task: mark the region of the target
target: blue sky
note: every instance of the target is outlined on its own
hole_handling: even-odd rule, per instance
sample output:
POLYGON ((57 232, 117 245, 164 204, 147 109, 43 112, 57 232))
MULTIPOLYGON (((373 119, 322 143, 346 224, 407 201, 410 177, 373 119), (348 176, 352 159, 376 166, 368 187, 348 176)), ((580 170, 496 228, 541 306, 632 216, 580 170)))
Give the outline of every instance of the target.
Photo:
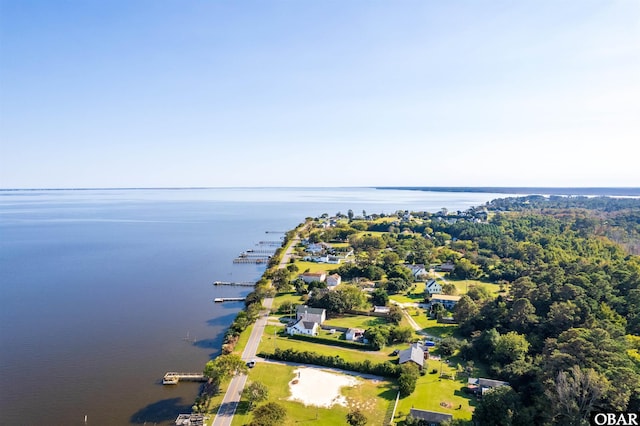
POLYGON ((636 0, 406 1, 281 0, 241 1, 167 0, 57 1, 0 0, 0 187, 337 186, 640 186, 640 2, 636 0))

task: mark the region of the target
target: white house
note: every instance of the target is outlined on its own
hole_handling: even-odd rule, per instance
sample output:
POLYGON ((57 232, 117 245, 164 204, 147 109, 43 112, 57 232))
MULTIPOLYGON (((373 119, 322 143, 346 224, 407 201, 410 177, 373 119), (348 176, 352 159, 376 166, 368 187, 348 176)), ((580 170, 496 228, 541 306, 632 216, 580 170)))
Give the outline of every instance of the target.
POLYGON ((339 274, 335 273, 331 275, 329 275, 326 279, 326 283, 328 287, 334 287, 340 284, 341 282, 341 277, 339 274))
POLYGON ((300 276, 305 283, 318 282, 324 282, 326 278, 326 274, 325 272, 321 272, 313 273, 307 272, 300 275, 300 276))
POLYGON ((442 292, 442 287, 439 283, 432 279, 433 280, 429 280, 426 284, 425 290, 431 295, 436 294, 441 294, 442 292))
POLYGON ((364 337, 364 332, 366 332, 362 329, 356 328, 349 328, 345 334, 345 339, 349 341, 354 341, 360 339, 364 337))
POLYGON ((406 267, 411 270, 412 274, 413 275, 415 280, 419 280, 420 278, 425 276, 428 275, 428 271, 425 266, 426 265, 420 264, 407 264, 406 267))
POLYGON ((390 307, 384 306, 374 306, 374 313, 390 314, 390 307))
POLYGON ((319 329, 318 323, 311 321, 306 321, 301 319, 297 321, 297 322, 290 326, 288 326, 286 330, 289 335, 302 334, 314 336, 318 334, 318 327, 319 329))

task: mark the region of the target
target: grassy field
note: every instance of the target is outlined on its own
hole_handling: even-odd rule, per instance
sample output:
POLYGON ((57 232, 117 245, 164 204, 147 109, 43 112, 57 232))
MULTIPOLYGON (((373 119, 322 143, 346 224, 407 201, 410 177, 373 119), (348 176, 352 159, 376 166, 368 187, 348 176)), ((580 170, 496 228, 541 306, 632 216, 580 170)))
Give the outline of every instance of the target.
MULTIPOLYGON (((466 294, 469 288, 475 285, 476 286, 486 288, 492 295, 497 296, 500 291, 500 286, 497 284, 483 282, 479 280, 461 280, 450 278, 446 278, 447 282, 451 283, 455 285, 457 290, 457 294, 461 295, 466 294)), ((435 278, 441 285, 446 284, 444 280, 440 278, 435 278)))
MULTIPOLYGON (((299 402, 291 401, 287 399, 290 395, 289 388, 289 383, 294 377, 294 371, 296 367, 276 364, 259 363, 249 372, 249 381, 257 381, 266 385, 269 390, 268 402, 276 402, 284 407, 287 412, 287 418, 282 426, 291 426, 301 423, 311 422, 317 425, 327 425, 346 424, 346 415, 352 407, 359 407, 369 419, 368 425, 381 425, 390 405, 394 403, 396 392, 394 383, 387 381, 360 380, 359 386, 351 388, 343 388, 342 393, 347 399, 348 407, 335 405, 329 409, 306 406, 299 402)), ((247 410, 248 406, 245 401, 241 401, 233 421, 232 425, 241 425, 248 424, 253 416, 247 410)))
POLYGON ((320 354, 334 356, 338 355, 347 361, 356 361, 361 362, 365 360, 369 360, 373 362, 395 361, 398 358, 390 356, 391 352, 396 349, 405 349, 410 345, 406 344, 393 345, 387 346, 380 351, 367 351, 313 343, 305 341, 290 339, 277 333, 284 328, 277 326, 267 326, 259 346, 258 352, 272 353, 276 347, 283 350, 291 348, 300 351, 312 351, 320 354))
POLYGON ((377 325, 381 325, 388 324, 387 318, 370 316, 358 315, 347 315, 339 317, 326 320, 323 325, 331 326, 351 328, 357 328, 366 329, 377 325))
POLYGON ((338 269, 339 265, 335 264, 320 263, 303 261, 299 260, 296 260, 295 264, 299 269, 299 274, 307 271, 313 273, 322 272, 326 272, 328 275, 330 270, 338 269))
POLYGON ((413 288, 406 293, 402 294, 389 295, 390 299, 400 303, 419 303, 423 302, 424 298, 424 294, 426 283, 424 282, 417 282, 413 284, 413 288))
POLYGON ((394 420, 397 422, 405 419, 411 408, 421 409, 451 414, 455 418, 470 420, 473 412, 473 408, 476 404, 475 398, 467 395, 462 392, 462 388, 466 385, 467 377, 462 375, 457 379, 440 378, 440 370, 452 376, 455 370, 444 362, 436 361, 428 361, 427 374, 419 378, 414 393, 407 397, 400 399, 394 420), (430 373, 433 369, 437 370, 435 374, 430 373))

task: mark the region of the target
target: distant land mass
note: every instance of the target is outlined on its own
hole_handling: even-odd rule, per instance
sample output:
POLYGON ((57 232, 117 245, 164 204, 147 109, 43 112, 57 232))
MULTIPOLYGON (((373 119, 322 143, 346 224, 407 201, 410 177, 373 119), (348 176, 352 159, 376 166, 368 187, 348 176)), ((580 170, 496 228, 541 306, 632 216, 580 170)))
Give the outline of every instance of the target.
POLYGON ((626 196, 635 197, 640 196, 640 188, 626 187, 375 187, 376 189, 385 190, 409 190, 439 192, 495 193, 516 194, 527 194, 577 196, 626 196))

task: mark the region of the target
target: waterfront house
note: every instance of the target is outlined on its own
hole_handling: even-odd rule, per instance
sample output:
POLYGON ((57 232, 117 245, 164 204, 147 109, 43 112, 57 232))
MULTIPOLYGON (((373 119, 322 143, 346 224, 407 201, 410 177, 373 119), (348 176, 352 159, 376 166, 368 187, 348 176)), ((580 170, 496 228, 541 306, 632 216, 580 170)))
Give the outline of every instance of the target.
POLYGON ((437 294, 441 294, 442 292, 442 287, 436 280, 430 279, 432 280, 427 281, 425 289, 428 293, 432 295, 437 294))
POLYGON ((326 320, 326 310, 319 308, 313 308, 306 305, 298 305, 296 308, 296 321, 304 320, 305 321, 309 321, 321 324, 326 320))
POLYGON ((421 370, 424 365, 425 353, 422 347, 419 343, 414 343, 407 349, 399 352, 399 364, 403 364, 407 362, 413 362, 418 365, 421 370))
POLYGON ((312 272, 307 272, 300 275, 300 277, 305 283, 318 282, 324 282, 326 278, 326 273, 324 272, 310 273, 312 272))
POLYGON ((436 426, 440 425, 445 422, 450 422, 454 417, 450 414, 438 412, 411 408, 409 415, 415 419, 419 419, 423 422, 420 424, 425 424, 429 426, 436 426))
POLYGON ((430 302, 432 307, 435 303, 439 303, 443 305, 445 309, 449 310, 453 309, 458 302, 462 296, 449 295, 441 294, 436 294, 438 295, 433 295, 430 302))
POLYGON ((341 282, 341 277, 339 274, 335 273, 331 275, 329 275, 326 279, 327 288, 328 287, 334 287, 338 286, 341 282))

